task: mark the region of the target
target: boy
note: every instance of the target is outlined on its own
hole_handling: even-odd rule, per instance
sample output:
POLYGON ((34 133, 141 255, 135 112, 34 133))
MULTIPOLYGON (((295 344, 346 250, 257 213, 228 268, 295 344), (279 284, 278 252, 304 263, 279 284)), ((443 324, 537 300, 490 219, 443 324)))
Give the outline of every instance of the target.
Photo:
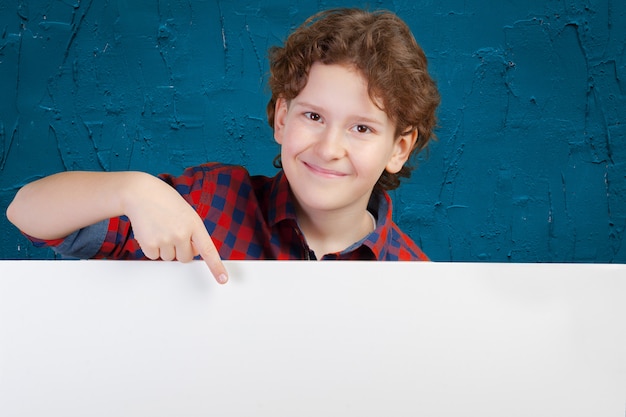
POLYGON ((439 98, 435 84, 427 72, 427 59, 404 22, 390 12, 370 12, 357 9, 339 9, 322 12, 308 19, 288 37, 283 47, 270 48, 270 86, 272 95, 267 107, 268 120, 281 151, 274 164, 281 169, 275 177, 251 176, 244 168, 214 163, 188 168, 179 178, 164 174, 158 178, 142 172, 63 172, 28 184, 20 190, 6 212, 9 219, 39 246, 50 246, 63 255, 86 258, 189 260, 201 255, 220 284, 227 282, 227 272, 220 259, 331 259, 428 260, 416 244, 393 223, 391 201, 386 191, 397 188, 400 178, 411 176, 407 161, 424 147, 433 135, 439 98))

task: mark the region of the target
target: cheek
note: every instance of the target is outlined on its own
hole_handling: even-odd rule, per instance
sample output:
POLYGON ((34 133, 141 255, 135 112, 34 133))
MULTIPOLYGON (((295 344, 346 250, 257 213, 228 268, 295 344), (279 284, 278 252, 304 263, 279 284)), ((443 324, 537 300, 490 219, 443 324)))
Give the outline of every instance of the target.
POLYGON ((282 137, 281 135, 282 142, 281 144, 284 151, 291 153, 298 153, 308 147, 309 137, 304 129, 300 129, 297 125, 292 125, 285 126, 285 127, 282 131, 282 137))
POLYGON ((298 143, 298 141, 287 139, 282 142, 281 147, 281 156, 283 167, 286 167, 292 165, 302 152, 302 147, 298 143))
POLYGON ((353 155, 353 159, 354 163, 365 169, 376 172, 382 172, 385 168, 390 158, 391 153, 389 147, 377 146, 373 146, 367 149, 363 149, 353 155))
POLYGON ((287 139, 285 140, 284 136, 283 139, 281 146, 281 152, 286 155, 294 154, 296 152, 296 145, 295 141, 287 139))

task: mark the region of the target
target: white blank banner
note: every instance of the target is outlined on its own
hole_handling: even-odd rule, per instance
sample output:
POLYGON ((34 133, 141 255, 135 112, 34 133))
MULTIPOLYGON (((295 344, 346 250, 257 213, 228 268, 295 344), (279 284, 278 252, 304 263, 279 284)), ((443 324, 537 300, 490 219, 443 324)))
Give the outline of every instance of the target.
POLYGON ((226 262, 232 280, 223 287, 214 282, 202 261, 189 264, 136 261, 0 261, 0 416, 14 417, 129 416, 341 416, 624 417, 626 408, 626 265, 344 262, 226 262))

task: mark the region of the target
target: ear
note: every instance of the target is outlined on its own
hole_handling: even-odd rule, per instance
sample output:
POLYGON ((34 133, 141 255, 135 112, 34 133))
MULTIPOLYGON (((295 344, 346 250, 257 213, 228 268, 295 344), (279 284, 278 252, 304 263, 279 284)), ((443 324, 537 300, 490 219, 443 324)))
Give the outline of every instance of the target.
POLYGON ((288 111, 288 103, 286 99, 279 97, 276 101, 275 107, 274 118, 274 136, 275 140, 278 144, 282 144, 287 115, 288 111))
POLYGON ((406 134, 401 136, 395 140, 393 152, 386 166, 386 171, 394 174, 400 171, 409 158, 414 147, 418 136, 418 132, 416 128, 414 128, 406 134))

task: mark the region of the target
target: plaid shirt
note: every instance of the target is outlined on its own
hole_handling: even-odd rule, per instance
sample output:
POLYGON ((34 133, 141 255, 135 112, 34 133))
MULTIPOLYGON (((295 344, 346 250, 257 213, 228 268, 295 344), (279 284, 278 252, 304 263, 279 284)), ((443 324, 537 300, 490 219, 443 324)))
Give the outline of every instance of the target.
MULTIPOLYGON (((296 220, 294 201, 286 178, 282 170, 272 178, 261 176, 251 176, 243 167, 214 163, 209 163, 186 169, 180 177, 164 174, 159 176, 172 186, 191 204, 202 219, 222 258, 226 260, 262 259, 281 260, 316 259, 314 254, 308 247, 296 220)), ((372 195, 368 209, 378 218, 376 230, 340 253, 324 254, 323 260, 429 260, 417 245, 392 222, 392 209, 390 196, 384 192, 372 195)), ((87 258, 132 259, 146 259, 134 237, 130 222, 125 215, 84 228, 64 239, 47 241, 31 238, 36 246, 52 246, 63 255, 87 258)))

